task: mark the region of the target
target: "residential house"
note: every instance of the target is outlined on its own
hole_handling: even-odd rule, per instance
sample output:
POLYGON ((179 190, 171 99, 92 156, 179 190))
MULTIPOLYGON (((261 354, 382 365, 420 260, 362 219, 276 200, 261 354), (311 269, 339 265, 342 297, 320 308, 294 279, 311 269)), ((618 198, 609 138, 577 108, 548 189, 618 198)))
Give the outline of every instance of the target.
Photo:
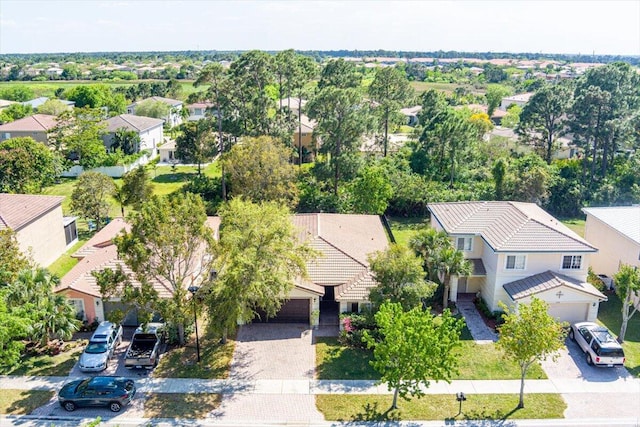
POLYGON ((187 105, 186 107, 189 111, 189 115, 188 120, 191 121, 195 121, 200 120, 206 117, 207 111, 214 107, 214 103, 208 102, 199 102, 187 105))
POLYGON ((535 93, 531 92, 529 93, 525 93, 513 95, 502 98, 501 103, 498 109, 502 111, 507 111, 510 105, 515 104, 521 107, 525 107, 524 106, 535 93))
POLYGON ((180 163, 176 156, 176 142, 173 140, 169 140, 162 145, 158 148, 159 152, 160 160, 161 163, 170 163, 168 164, 176 163, 180 163))
POLYGON ((606 296, 586 282, 590 256, 598 251, 596 247, 583 239, 535 204, 518 202, 501 201, 489 202, 474 202, 440 203, 428 204, 432 227, 446 232, 451 238, 454 244, 472 264, 473 272, 467 277, 452 277, 449 298, 455 302, 460 294, 479 294, 492 312, 500 310, 499 301, 508 305, 529 302, 533 296, 548 302, 550 314, 563 321, 575 322, 596 319, 600 301, 606 300, 606 296))
MULTIPOLYGON (((75 306, 78 314, 85 320, 89 322, 105 320, 108 313, 117 310, 122 310, 128 314, 122 323, 126 326, 135 326, 139 325, 137 310, 125 306, 118 297, 107 299, 103 298, 99 285, 92 273, 108 269, 115 269, 120 266, 135 286, 141 285, 133 276, 132 272, 118 255, 117 248, 112 240, 123 231, 130 231, 130 226, 121 218, 114 218, 71 256, 79 260, 77 264, 63 277, 54 291, 67 297, 75 306)), ((170 284, 155 278, 149 278, 151 284, 161 298, 170 298, 173 294, 173 290, 170 284)), ((186 288, 198 279, 194 276, 193 282, 185 283, 186 288)))
POLYGON ((632 206, 583 208, 583 212, 586 214, 585 235, 586 240, 599 247, 599 252, 591 257, 591 267, 596 274, 602 274, 610 278, 618 272, 620 265, 627 264, 640 268, 640 205, 632 206))
POLYGON ((107 133, 103 136, 103 140, 107 149, 111 149, 116 132, 121 129, 124 129, 136 132, 140 138, 140 145, 138 151, 147 150, 151 153, 151 158, 158 154, 158 146, 163 140, 163 120, 147 117, 128 114, 122 114, 105 120, 107 133))
MULTIPOLYGON (((41 106, 51 98, 45 97, 40 97, 29 101, 22 102, 23 105, 29 105, 34 109, 32 110, 37 111, 40 106, 41 106)), ((75 105, 75 101, 61 100, 57 100, 59 101, 67 106, 68 109, 72 109, 75 105)))
POLYGON ((0 125, 0 141, 18 137, 30 137, 37 141, 44 143, 48 143, 48 133, 57 125, 56 116, 40 114, 34 114, 34 115, 22 118, 6 124, 0 125))
POLYGON ((306 115, 302 114, 300 116, 300 123, 296 123, 293 134, 292 141, 297 153, 301 144, 302 152, 302 157, 304 162, 313 161, 316 152, 318 148, 318 145, 315 137, 313 133, 317 123, 313 120, 309 119, 306 115))
MULTIPOLYGON (((358 311, 369 305, 369 290, 376 285, 366 259, 368 254, 385 249, 388 245, 387 235, 379 217, 372 215, 300 214, 292 216, 292 221, 298 231, 297 236, 301 242, 306 242, 320 253, 319 257, 307 263, 308 278, 297 278, 295 286, 275 318, 267 319, 263 317, 254 321, 314 323, 317 319, 314 314, 333 316, 337 323, 338 312, 358 311)), ((71 299, 86 320, 103 320, 110 311, 124 308, 118 298, 107 301, 103 299, 92 272, 108 268, 115 269, 119 264, 127 274, 131 272, 119 257, 113 239, 120 231, 130 229, 122 218, 115 218, 94 236, 73 255, 81 261, 62 278, 56 290, 71 299)), ((152 284, 161 297, 170 297, 173 291, 165 284, 152 279, 152 284)), ((220 223, 220 217, 208 217, 207 223, 218 237, 220 223)), ((137 315, 134 309, 125 321, 126 325, 136 325, 137 315)))
POLYGON ((134 103, 127 106, 127 114, 135 114, 136 106, 143 102, 152 101, 161 102, 169 106, 169 111, 166 117, 163 117, 163 120, 171 127, 177 126, 182 123, 182 118, 181 111, 183 107, 183 102, 178 100, 156 96, 154 96, 134 103))
POLYGON ((52 196, 0 193, 0 229, 8 228, 14 231, 20 248, 25 255, 29 256, 39 265, 47 267, 56 260, 70 247, 77 242, 76 217, 64 217, 61 205, 64 197, 52 196))

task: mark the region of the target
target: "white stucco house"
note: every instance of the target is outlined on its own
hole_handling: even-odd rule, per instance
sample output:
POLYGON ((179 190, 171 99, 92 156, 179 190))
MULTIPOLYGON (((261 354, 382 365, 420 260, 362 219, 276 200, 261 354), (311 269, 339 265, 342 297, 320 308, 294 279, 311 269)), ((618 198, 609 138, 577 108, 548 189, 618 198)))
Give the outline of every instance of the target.
POLYGON ((140 145, 137 151, 147 150, 151 153, 151 157, 158 155, 158 146, 163 140, 163 120, 141 116, 137 116, 129 114, 122 114, 110 118, 105 121, 106 125, 106 134, 102 137, 106 148, 109 149, 113 144, 113 139, 116 132, 120 129, 130 130, 136 132, 140 138, 140 145))
POLYGON ((455 302, 462 293, 479 294, 492 312, 500 310, 499 302, 511 305, 529 302, 533 296, 549 303, 549 313, 560 320, 570 322, 593 321, 597 318, 599 303, 607 297, 586 281, 590 257, 599 250, 535 204, 506 201, 435 203, 427 205, 431 215, 431 226, 448 234, 456 246, 473 265, 473 273, 467 277, 452 277, 449 299, 455 302))
POLYGON ((583 208, 583 212, 586 214, 585 235, 586 240, 598 246, 599 252, 591 256, 591 264, 593 271, 597 274, 603 274, 610 277, 617 273, 621 264, 625 264, 640 267, 640 205, 632 206, 583 208))
POLYGON ((165 104, 169 107, 168 115, 162 118, 169 126, 173 127, 178 125, 182 123, 182 118, 181 111, 183 107, 183 102, 178 100, 156 96, 153 96, 133 103, 127 106, 127 114, 136 114, 136 108, 139 104, 150 101, 161 102, 165 104))
POLYGON ((42 267, 47 267, 55 261, 69 248, 77 242, 78 238, 75 217, 64 217, 61 205, 65 197, 53 196, 0 193, 0 230, 9 228, 14 232, 21 251, 42 267))

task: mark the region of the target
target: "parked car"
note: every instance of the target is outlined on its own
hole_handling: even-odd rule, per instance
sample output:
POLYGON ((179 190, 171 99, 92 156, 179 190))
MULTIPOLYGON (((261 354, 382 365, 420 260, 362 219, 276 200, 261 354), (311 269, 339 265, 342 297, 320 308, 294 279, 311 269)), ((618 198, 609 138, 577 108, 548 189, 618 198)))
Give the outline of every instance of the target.
POLYGON ((113 355, 117 347, 122 341, 122 327, 107 321, 102 321, 92 336, 82 354, 79 361, 79 369, 84 372, 99 372, 106 369, 109 360, 113 355))
POLYGON ((75 380, 64 385, 58 394, 58 401, 63 408, 68 411, 74 411, 77 407, 98 406, 107 406, 112 412, 119 412, 122 407, 130 403, 136 392, 136 388, 133 380, 122 377, 97 376, 90 378, 75 380))
POLYGON ((157 365, 161 350, 161 346, 164 341, 165 335, 165 323, 153 322, 138 327, 133 334, 130 345, 125 355, 125 367, 130 369, 135 368, 140 368, 151 369, 157 365))
POLYGON ((580 347, 586 354, 586 360, 589 365, 612 367, 617 366, 623 366, 625 359, 624 351, 621 346, 605 327, 592 322, 580 322, 572 325, 568 336, 573 340, 577 342, 580 347))

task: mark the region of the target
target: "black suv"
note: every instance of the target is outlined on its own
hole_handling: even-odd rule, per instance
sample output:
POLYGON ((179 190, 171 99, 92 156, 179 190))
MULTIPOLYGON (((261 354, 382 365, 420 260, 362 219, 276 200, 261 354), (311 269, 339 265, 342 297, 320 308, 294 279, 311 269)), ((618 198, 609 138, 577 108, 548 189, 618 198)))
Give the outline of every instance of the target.
POLYGON ((64 385, 58 394, 58 399, 61 406, 68 411, 74 411, 77 407, 96 406, 105 406, 114 412, 119 412, 123 406, 130 403, 136 392, 136 388, 133 380, 121 377, 97 376, 95 377, 72 381, 64 385))

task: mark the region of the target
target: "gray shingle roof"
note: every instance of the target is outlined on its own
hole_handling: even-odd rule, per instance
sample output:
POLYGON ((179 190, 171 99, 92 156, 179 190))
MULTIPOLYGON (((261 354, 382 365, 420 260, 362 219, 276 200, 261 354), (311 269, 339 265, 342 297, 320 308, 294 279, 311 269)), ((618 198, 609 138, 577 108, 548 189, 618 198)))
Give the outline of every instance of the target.
POLYGON ((163 125, 164 121, 161 119, 126 114, 123 114, 109 118, 105 122, 107 126, 106 128, 107 132, 115 132, 119 129, 123 128, 137 132, 141 132, 163 125))
POLYGON ((471 263, 472 268, 472 272, 471 276, 486 276, 486 270, 482 259, 480 258, 471 258, 467 260, 471 263))
POLYGON ((36 219, 61 205, 65 197, 59 196, 52 196, 0 193, 0 229, 9 228, 15 231, 19 230, 36 219))
POLYGON ((597 252, 596 248, 583 239, 535 204, 518 202, 502 201, 480 201, 472 202, 437 203, 429 204, 428 208, 433 216, 442 226, 449 235, 480 235, 495 252, 597 252))
POLYGON ((610 207, 586 208, 582 209, 585 213, 592 216, 616 230, 620 233, 632 240, 640 244, 640 205, 634 205, 636 206, 610 207))
POLYGON ((504 284, 503 287, 514 301, 520 299, 537 294, 541 292, 565 286, 569 288, 595 296, 602 300, 607 300, 607 297, 590 284, 561 274, 550 271, 545 272, 530 276, 520 280, 504 284))

